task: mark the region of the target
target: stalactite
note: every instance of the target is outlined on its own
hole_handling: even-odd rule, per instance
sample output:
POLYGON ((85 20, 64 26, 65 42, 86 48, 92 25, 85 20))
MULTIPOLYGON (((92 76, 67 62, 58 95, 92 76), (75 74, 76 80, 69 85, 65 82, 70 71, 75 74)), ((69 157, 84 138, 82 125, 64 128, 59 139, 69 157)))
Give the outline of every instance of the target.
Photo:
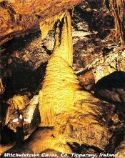
POLYGON ((123 21, 123 17, 124 7, 123 9, 124 5, 124 1, 122 0, 109 0, 110 10, 112 14, 114 17, 115 24, 114 33, 115 41, 118 43, 123 44, 125 39, 124 40, 123 29, 123 23, 122 25, 123 21))

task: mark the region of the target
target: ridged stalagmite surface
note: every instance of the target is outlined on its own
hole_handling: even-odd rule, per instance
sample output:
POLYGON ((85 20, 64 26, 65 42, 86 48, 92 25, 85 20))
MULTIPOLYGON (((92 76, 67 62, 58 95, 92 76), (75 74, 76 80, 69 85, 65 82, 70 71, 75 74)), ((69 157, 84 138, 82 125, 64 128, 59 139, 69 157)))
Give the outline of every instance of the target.
MULTIPOLYGON (((40 110, 42 121, 41 125, 44 126, 53 126, 55 121, 55 116, 61 113, 63 113, 67 111, 71 111, 71 108, 73 108, 75 92, 76 91, 78 86, 78 82, 76 76, 75 76, 71 67, 72 63, 72 47, 71 42, 72 44, 71 38, 71 22, 69 18, 69 13, 66 13, 63 23, 65 24, 62 29, 63 29, 61 36, 63 44, 57 43, 60 41, 58 41, 60 37, 56 37, 57 39, 56 43, 55 44, 55 48, 52 56, 49 62, 47 67, 45 79, 43 84, 42 91, 40 91, 40 110), (67 30, 67 28, 70 29, 70 30, 67 30)), ((60 34, 58 31, 58 35, 60 36, 60 34)))

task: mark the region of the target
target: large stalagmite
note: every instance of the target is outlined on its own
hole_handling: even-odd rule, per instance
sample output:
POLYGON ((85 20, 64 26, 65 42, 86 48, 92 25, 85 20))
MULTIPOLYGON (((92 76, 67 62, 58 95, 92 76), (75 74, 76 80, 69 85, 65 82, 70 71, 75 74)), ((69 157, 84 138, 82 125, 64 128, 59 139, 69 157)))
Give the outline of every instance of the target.
POLYGON ((54 117, 59 114, 61 113, 65 113, 67 111, 71 111, 73 107, 74 102, 75 90, 76 92, 78 86, 78 82, 75 76, 71 67, 72 66, 73 58, 72 38, 71 31, 71 22, 70 17, 68 12, 63 16, 67 16, 68 17, 63 19, 64 26, 62 28, 62 33, 60 33, 57 29, 56 41, 54 50, 53 54, 50 59, 47 67, 46 74, 42 89, 40 92, 40 110, 42 121, 41 125, 44 126, 53 126, 55 121, 54 117), (61 42, 60 44, 59 40, 61 35, 61 42))
MULTIPOLYGON (((107 126, 105 122, 106 117, 101 115, 104 113, 105 109, 109 108, 107 104, 102 102, 93 96, 89 93, 85 91, 81 91, 77 78, 73 71, 72 67, 73 57, 72 41, 71 28, 71 21, 69 12, 65 12, 64 17, 58 26, 56 33, 56 39, 54 48, 53 53, 48 63, 45 78, 41 89, 39 95, 39 108, 41 116, 41 127, 54 127, 53 134, 54 138, 65 140, 63 141, 71 143, 76 142, 80 144, 86 144, 92 146, 96 145, 99 149, 104 149, 109 140, 110 136, 111 136, 107 126)), ((58 149, 59 152, 64 151, 62 150, 58 149)), ((41 146, 45 144, 41 142, 41 146)))

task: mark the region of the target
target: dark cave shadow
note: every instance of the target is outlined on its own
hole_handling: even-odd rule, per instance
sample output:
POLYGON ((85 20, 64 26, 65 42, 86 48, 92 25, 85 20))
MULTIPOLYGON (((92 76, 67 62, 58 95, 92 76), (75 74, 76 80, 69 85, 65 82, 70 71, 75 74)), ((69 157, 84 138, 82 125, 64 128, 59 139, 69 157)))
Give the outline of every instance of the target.
POLYGON ((3 81, 5 85, 5 91, 2 97, 6 99, 7 99, 14 95, 14 94, 18 94, 22 92, 22 93, 29 92, 34 93, 38 91, 40 83, 41 83, 44 77, 47 63, 45 63, 41 65, 35 70, 33 68, 32 64, 29 62, 25 62, 21 59, 17 58, 14 58, 12 64, 9 64, 9 68, 11 72, 11 75, 7 77, 4 78, 3 81))
POLYGON ((36 30, 35 30, 31 32, 29 32, 29 33, 25 35, 25 34, 22 36, 17 35, 20 37, 15 37, 11 40, 6 43, 2 46, 4 48, 2 49, 6 49, 9 53, 9 56, 13 51, 17 50, 21 51, 22 50, 30 43, 35 39, 39 37, 40 35, 40 31, 36 30))
POLYGON ((125 72, 121 71, 116 71, 114 72, 109 75, 104 77, 97 82, 94 87, 94 91, 96 96, 105 100, 112 102, 125 103, 125 72))
POLYGON ((1 128, 0 129, 0 134, 1 138, 0 139, 0 143, 1 145, 5 145, 11 143, 13 143, 16 139, 16 134, 10 129, 6 126, 5 126, 1 128))
POLYGON ((104 77, 98 81, 95 85, 93 91, 94 89, 94 92, 95 96, 99 98, 115 105, 116 111, 118 114, 120 119, 124 120, 125 122, 125 72, 121 71, 116 71, 114 72, 109 75, 104 77))

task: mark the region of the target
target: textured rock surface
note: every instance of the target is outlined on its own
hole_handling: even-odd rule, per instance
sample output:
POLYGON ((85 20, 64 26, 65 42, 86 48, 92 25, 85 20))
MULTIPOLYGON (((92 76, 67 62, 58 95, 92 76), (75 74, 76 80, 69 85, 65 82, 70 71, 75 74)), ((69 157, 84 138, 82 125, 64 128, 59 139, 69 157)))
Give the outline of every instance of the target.
MULTIPOLYGON (((14 147, 10 152, 21 152, 23 151, 33 153, 32 149, 34 148, 34 152, 37 151, 37 146, 40 152, 40 147, 43 146, 43 152, 54 152, 53 149, 58 151, 58 150, 70 152, 72 151, 78 153, 95 153, 97 154, 105 152, 114 153, 116 152, 124 154, 124 146, 122 144, 122 150, 118 147, 120 143, 124 144, 123 137, 123 132, 117 136, 113 133, 118 133, 119 130, 124 127, 125 110, 124 97, 124 76, 122 81, 114 77, 112 82, 106 79, 105 84, 103 78, 111 73, 118 73, 115 71, 122 71, 123 74, 125 70, 125 49, 124 45, 120 46, 115 42, 110 33, 110 32, 114 26, 114 21, 108 9, 103 8, 101 3, 97 3, 100 1, 91 0, 93 1, 88 0, 75 8, 72 19, 73 29, 74 59, 73 68, 78 77, 82 89, 86 89, 92 92, 97 82, 97 93, 109 94, 105 96, 111 100, 115 99, 115 105, 111 105, 108 103, 103 102, 103 105, 99 103, 97 107, 93 102, 93 107, 89 104, 93 99, 93 95, 84 105, 82 101, 75 105, 78 106, 76 112, 71 113, 66 115, 67 114, 58 115, 57 123, 60 128, 56 127, 57 128, 56 132, 51 129, 39 129, 24 143, 24 147, 22 150, 17 144, 17 148, 14 147), (106 90, 107 82, 111 85, 116 85, 107 92, 106 90), (58 133, 62 133, 61 137, 57 137, 58 133), (42 142, 40 138, 46 138, 42 142), (120 84, 122 87, 115 87, 120 84), (119 100, 123 102, 119 105, 119 100), (100 79, 102 79, 100 88, 100 84, 100 79), (48 138, 49 142, 45 142, 48 138), (49 147, 49 151, 45 149, 49 147), (75 121, 74 117, 78 118, 75 121)), ((0 78, 2 79, 1 86, 0 106, 4 106, 6 110, 8 106, 6 105, 8 99, 15 95, 20 95, 22 96, 30 94, 29 99, 33 98, 34 95, 38 94, 40 84, 45 75, 45 70, 47 62, 49 59, 53 49, 54 43, 54 31, 51 31, 45 40, 41 40, 39 28, 34 28, 36 31, 29 34, 28 30, 25 34, 23 31, 23 37, 20 37, 20 35, 0 48, 0 78)), ((31 104, 21 111, 25 119, 31 120, 31 124, 24 122, 24 133, 29 136, 37 126, 37 122, 32 122, 32 118, 36 118, 36 121, 39 121, 37 110, 33 111, 36 106, 33 101, 33 105, 31 104), (29 114, 33 116, 29 118, 29 114)), ((2 137, 3 135, 2 144, 13 143, 20 136, 4 127, 5 119, 5 113, 4 111, 4 116, 0 116, 2 119, 2 137)), ((16 113, 10 115, 10 125, 14 132, 16 130, 17 124, 13 125, 12 120, 15 119, 16 113)), ((18 34, 13 34, 8 38, 14 37, 18 34)), ((8 145, 4 149, 8 150, 8 145)), ((22 34, 22 29, 20 33, 22 34)))
POLYGON ((55 1, 47 0, 42 0, 44 1, 38 0, 28 0, 22 1, 18 0, 18 1, 13 0, 9 0, 7 1, 0 1, 0 44, 1 44, 11 39, 18 34, 25 33, 34 29, 38 29, 39 27, 39 23, 49 17, 52 17, 67 9, 69 9, 73 7, 75 5, 81 2, 81 0, 62 0, 64 1, 58 0, 53 0, 55 1))

